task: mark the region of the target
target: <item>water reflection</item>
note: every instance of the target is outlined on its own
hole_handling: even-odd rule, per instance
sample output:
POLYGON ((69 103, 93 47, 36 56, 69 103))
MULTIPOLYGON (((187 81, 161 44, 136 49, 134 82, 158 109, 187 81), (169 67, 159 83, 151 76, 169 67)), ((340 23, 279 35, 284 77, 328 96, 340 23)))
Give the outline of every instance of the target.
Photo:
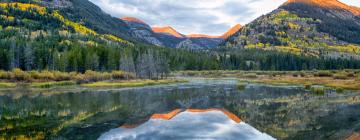
POLYGON ((198 80, 187 84, 125 89, 107 89, 93 90, 76 88, 72 89, 44 90, 40 91, 27 89, 15 90, 6 90, 0 91, 0 139, 23 138, 70 139, 96 139, 110 130, 126 124, 131 125, 142 124, 150 119, 154 113, 166 113, 178 109, 194 108, 198 109, 221 108, 228 110, 256 129, 278 139, 343 139, 356 132, 360 132, 360 92, 347 92, 340 94, 330 91, 324 96, 313 95, 301 87, 281 87, 261 85, 249 85, 243 90, 238 90, 235 80, 218 80, 204 81, 198 80))
POLYGON ((266 134, 260 132, 254 128, 247 124, 243 122, 235 115, 223 109, 188 109, 182 112, 180 109, 177 109, 165 114, 154 114, 149 121, 141 125, 134 128, 126 128, 122 127, 120 128, 114 129, 102 135, 98 140, 106 140, 125 139, 129 140, 134 139, 154 139, 158 140, 179 139, 227 139, 256 140, 271 140, 275 139, 266 134))

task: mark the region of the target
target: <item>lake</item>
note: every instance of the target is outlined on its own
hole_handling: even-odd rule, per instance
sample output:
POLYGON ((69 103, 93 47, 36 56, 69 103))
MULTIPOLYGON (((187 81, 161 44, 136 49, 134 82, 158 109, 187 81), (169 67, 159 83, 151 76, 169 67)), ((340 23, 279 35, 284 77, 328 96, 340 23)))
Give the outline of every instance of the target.
POLYGON ((291 140, 302 139, 330 140, 344 139, 355 133, 360 133, 360 92, 346 91, 339 93, 334 90, 327 90, 324 95, 314 94, 302 87, 292 86, 275 86, 259 84, 249 84, 244 88, 238 88, 236 79, 216 79, 212 80, 196 79, 190 79, 189 83, 144 87, 140 88, 108 89, 94 89, 74 87, 66 87, 50 89, 0 89, 0 139, 22 138, 43 139, 83 139, 87 140, 96 139, 180 139, 232 139, 236 138, 247 139, 287 139, 291 140))

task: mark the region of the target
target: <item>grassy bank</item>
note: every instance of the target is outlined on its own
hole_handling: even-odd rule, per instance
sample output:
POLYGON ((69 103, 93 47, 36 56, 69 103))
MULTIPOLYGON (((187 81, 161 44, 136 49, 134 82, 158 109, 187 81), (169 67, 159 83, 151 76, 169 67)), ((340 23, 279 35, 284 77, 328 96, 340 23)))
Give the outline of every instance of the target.
POLYGON ((360 70, 315 70, 313 71, 183 71, 174 73, 174 75, 187 76, 195 76, 211 78, 221 78, 228 77, 237 78, 245 81, 276 85, 302 85, 306 87, 310 87, 315 85, 319 85, 333 88, 341 90, 343 89, 350 90, 360 90, 360 70))
POLYGON ((132 73, 122 71, 100 72, 88 70, 83 73, 70 72, 48 71, 47 70, 41 71, 23 71, 20 69, 15 69, 11 71, 0 71, 0 88, 12 88, 24 86, 35 88, 49 88, 63 86, 70 86, 77 85, 85 87, 135 87, 151 85, 168 84, 174 83, 185 82, 184 81, 172 79, 150 80, 144 79, 139 79, 132 73))
POLYGON ((0 88, 13 88, 17 86, 17 84, 15 83, 4 82, 0 82, 0 88))
POLYGON ((15 69, 11 71, 0 71, 0 80, 2 81, 15 82, 23 82, 27 83, 38 82, 45 82, 66 81, 74 81, 80 83, 84 83, 100 81, 111 80, 125 80, 136 79, 135 73, 131 73, 122 71, 100 72, 88 70, 83 73, 71 72, 50 71, 46 70, 40 71, 23 71, 20 69, 15 69))
POLYGON ((76 85, 77 83, 73 81, 59 81, 57 82, 39 82, 31 83, 30 86, 36 88, 48 88, 60 86, 67 86, 76 85))
POLYGON ((165 80, 135 80, 123 81, 105 82, 97 82, 85 84, 81 84, 81 86, 86 87, 116 87, 120 88, 125 87, 137 87, 153 85, 171 84, 174 83, 182 83, 187 82, 183 80, 167 79, 165 80))

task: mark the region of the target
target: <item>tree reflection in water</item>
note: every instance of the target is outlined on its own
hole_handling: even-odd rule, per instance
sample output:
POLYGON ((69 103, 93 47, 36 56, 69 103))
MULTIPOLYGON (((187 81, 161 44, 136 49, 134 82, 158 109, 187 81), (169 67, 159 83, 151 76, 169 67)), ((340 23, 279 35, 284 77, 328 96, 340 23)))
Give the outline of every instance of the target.
POLYGON ((73 139, 97 139, 101 134, 125 124, 141 124, 148 121, 154 113, 166 113, 176 109, 186 109, 190 108, 201 109, 218 108, 225 109, 239 117, 245 122, 260 131, 268 134, 277 139, 343 139, 360 130, 360 92, 350 92, 341 94, 329 92, 325 96, 314 95, 300 87, 278 87, 262 85, 248 85, 244 90, 237 90, 236 81, 214 81, 200 81, 174 85, 124 89, 120 90, 114 89, 107 90, 67 89, 63 92, 59 90, 35 91, 23 89, 18 91, 0 90, 0 136, 7 139, 14 138, 43 138, 50 139, 54 138, 73 139))

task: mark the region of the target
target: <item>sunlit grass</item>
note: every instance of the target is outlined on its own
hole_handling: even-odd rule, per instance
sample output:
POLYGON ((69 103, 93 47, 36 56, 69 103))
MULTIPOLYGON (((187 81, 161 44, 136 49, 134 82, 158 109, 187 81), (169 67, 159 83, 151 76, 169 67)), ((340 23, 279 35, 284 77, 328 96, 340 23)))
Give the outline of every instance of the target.
POLYGON ((80 86, 89 87, 136 87, 152 85, 170 84, 175 83, 182 83, 187 81, 182 80, 178 80, 168 79, 166 80, 133 80, 123 81, 105 82, 96 82, 87 84, 83 84, 80 86))
POLYGON ((31 83, 30 85, 31 87, 40 88, 49 88, 59 86, 65 86, 76 85, 76 82, 72 81, 61 81, 57 82, 47 82, 31 83))
POLYGON ((0 83, 0 88, 12 88, 16 87, 17 84, 15 83, 1 82, 0 83))

